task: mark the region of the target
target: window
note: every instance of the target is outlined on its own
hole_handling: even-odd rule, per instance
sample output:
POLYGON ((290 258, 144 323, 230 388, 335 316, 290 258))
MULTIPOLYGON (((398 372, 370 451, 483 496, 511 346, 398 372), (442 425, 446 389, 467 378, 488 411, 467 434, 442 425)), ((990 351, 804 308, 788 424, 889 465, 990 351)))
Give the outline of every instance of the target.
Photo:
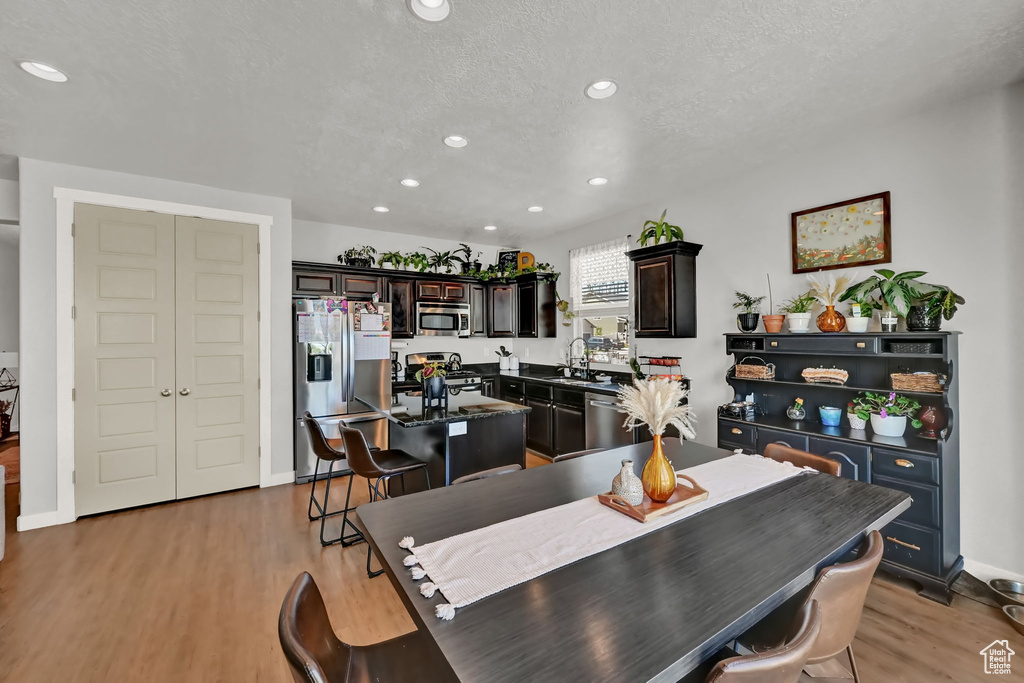
POLYGON ((570 251, 570 267, 571 305, 576 315, 575 334, 586 339, 591 363, 628 364, 629 356, 628 318, 629 314, 629 277, 630 263, 625 254, 628 248, 626 239, 619 239, 570 251))

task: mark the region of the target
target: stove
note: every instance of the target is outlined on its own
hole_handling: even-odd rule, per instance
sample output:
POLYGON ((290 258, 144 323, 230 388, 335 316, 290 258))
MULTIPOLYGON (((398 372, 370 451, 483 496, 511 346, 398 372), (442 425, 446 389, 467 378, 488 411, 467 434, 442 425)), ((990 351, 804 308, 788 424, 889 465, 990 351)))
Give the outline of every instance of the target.
POLYGON ((444 363, 448 371, 445 379, 451 393, 456 394, 462 391, 480 391, 482 387, 482 378, 479 372, 463 368, 460 354, 453 352, 434 352, 419 354, 407 354, 406 359, 406 376, 411 379, 426 363, 444 363))

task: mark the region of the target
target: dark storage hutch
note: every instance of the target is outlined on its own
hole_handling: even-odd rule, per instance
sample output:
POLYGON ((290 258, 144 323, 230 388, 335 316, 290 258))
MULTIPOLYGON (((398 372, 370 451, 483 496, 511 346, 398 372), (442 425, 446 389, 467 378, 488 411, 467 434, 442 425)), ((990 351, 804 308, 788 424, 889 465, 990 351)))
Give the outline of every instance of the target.
POLYGON ((696 338, 696 272, 695 260, 703 246, 699 244, 681 241, 676 241, 628 251, 627 256, 633 263, 635 337, 640 338, 696 338))
POLYGON ((294 297, 338 296, 353 300, 369 300, 376 293, 380 301, 392 304, 393 338, 412 338, 415 334, 415 303, 420 302, 470 303, 471 336, 486 337, 552 338, 557 336, 555 297, 556 282, 549 276, 536 273, 523 275, 507 282, 483 282, 474 277, 305 262, 293 262, 292 288, 294 297))
POLYGON ((718 419, 718 446, 760 454, 769 443, 779 443, 839 461, 842 467, 841 476, 904 491, 912 495, 913 503, 905 513, 881 530, 885 545, 882 569, 922 585, 921 595, 949 604, 952 585, 964 566, 960 552, 959 483, 958 332, 934 332, 930 333, 726 334, 726 353, 733 354, 737 363, 750 357, 775 365, 775 379, 736 378, 730 368, 727 379, 739 398, 753 393, 760 410, 752 422, 720 415, 718 419), (891 374, 926 371, 948 376, 941 393, 898 391, 926 405, 942 408, 949 422, 938 439, 922 439, 909 422, 902 438, 877 436, 868 424, 865 430, 852 430, 845 415, 847 404, 862 391, 891 392, 891 374), (807 367, 836 367, 849 372, 847 385, 806 383, 800 373, 807 367), (819 406, 841 407, 844 413, 839 427, 825 427, 819 421, 819 406), (785 411, 799 397, 803 398, 807 416, 803 421, 789 420, 785 411), (928 348, 924 352, 900 353, 901 345, 911 341, 928 348))

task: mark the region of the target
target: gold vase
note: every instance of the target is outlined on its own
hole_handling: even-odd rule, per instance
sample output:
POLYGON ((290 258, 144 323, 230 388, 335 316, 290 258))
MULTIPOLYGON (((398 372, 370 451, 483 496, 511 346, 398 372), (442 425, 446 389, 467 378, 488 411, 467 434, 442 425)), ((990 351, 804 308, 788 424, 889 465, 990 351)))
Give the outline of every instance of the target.
POLYGON ((641 478, 645 494, 653 501, 662 503, 668 500, 676 490, 676 477, 675 472, 670 462, 664 454, 661 435, 655 435, 653 451, 643 469, 641 478))
POLYGON ((841 332, 846 326, 845 317, 840 313, 836 311, 834 306, 826 306, 826 310, 817 317, 816 323, 820 331, 825 332, 841 332))

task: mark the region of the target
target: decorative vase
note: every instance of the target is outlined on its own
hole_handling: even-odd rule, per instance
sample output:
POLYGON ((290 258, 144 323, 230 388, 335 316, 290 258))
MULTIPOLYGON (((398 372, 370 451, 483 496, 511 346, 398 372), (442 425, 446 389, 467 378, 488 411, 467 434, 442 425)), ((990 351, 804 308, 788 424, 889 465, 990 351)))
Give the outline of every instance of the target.
POLYGON ((883 418, 880 414, 871 413, 870 419, 872 429, 878 436, 898 437, 902 437, 906 428, 907 416, 888 416, 883 418))
POLYGON ((780 333, 785 319, 785 315, 763 315, 763 320, 766 332, 771 333, 780 333))
POLYGON ((847 414, 848 420, 850 424, 851 429, 856 430, 865 430, 868 421, 861 418, 855 413, 848 412, 847 414))
POLYGON ((435 375, 424 379, 424 396, 428 400, 444 398, 445 386, 445 377, 441 375, 435 375))
POLYGON ((634 474, 633 467, 633 461, 629 459, 625 459, 621 461, 621 469, 619 474, 613 479, 612 486, 612 493, 623 498, 627 502, 631 505, 637 506, 642 504, 644 495, 644 487, 642 481, 634 474))
POLYGON ((846 325, 845 317, 840 313, 836 311, 834 306, 827 306, 825 310, 817 318, 816 322, 820 331, 827 333, 842 331, 846 325))
POLYGON ((941 310, 936 310, 930 317, 925 306, 914 305, 910 307, 909 311, 906 318, 907 331, 938 331, 941 326, 941 310))
POLYGON ((926 406, 918 417, 923 424, 924 429, 918 435, 923 438, 930 439, 938 439, 942 431, 948 423, 947 418, 944 411, 937 407, 933 406, 926 406))
POLYGON ((870 317, 849 317, 845 319, 848 331, 852 333, 863 333, 867 332, 871 319, 870 317))
POLYGON ((794 406, 789 406, 786 411, 787 417, 792 420, 797 421, 805 419, 806 415, 806 411, 803 407, 798 408, 794 406))
POLYGON ((805 312, 801 313, 792 313, 788 314, 787 319, 790 333, 805 333, 808 331, 809 325, 812 315, 810 312, 805 312))
POLYGON ((892 311, 887 311, 880 320, 881 326, 881 331, 887 333, 897 332, 897 330, 899 319, 892 311))
POLYGON ((743 313, 737 315, 737 326, 740 331, 744 333, 750 333, 756 330, 758 324, 759 314, 757 313, 743 313))
POLYGON ((654 502, 664 503, 671 497, 676 488, 676 477, 675 472, 670 462, 664 454, 661 435, 654 435, 653 451, 643 469, 641 478, 644 492, 654 502))
POLYGON ((819 414, 821 419, 821 423, 825 426, 832 427, 837 427, 840 423, 842 411, 839 407, 821 406, 819 409, 819 414))

